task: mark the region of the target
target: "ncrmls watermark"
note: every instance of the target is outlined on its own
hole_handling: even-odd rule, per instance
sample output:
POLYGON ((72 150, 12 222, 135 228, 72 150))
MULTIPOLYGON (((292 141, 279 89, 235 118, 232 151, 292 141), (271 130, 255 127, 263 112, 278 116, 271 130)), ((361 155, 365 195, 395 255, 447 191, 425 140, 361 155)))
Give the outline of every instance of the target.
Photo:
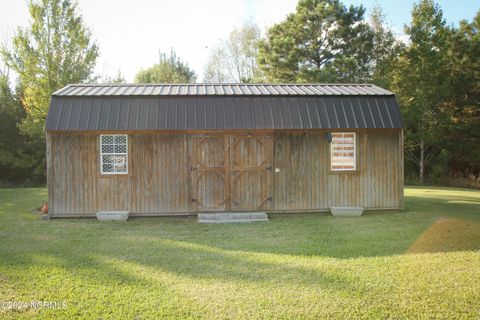
POLYGON ((17 311, 29 309, 37 309, 35 310, 44 309, 67 309, 68 306, 66 301, 35 301, 0 301, 0 310, 17 310, 17 311))

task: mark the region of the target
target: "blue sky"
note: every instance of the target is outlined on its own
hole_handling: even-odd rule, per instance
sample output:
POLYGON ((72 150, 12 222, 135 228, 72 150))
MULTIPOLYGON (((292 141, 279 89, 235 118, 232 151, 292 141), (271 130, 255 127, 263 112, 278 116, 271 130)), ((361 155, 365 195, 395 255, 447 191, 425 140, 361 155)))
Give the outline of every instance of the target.
MULTIPOLYGON (((232 28, 248 20, 256 22, 263 32, 271 25, 284 19, 287 14, 294 11, 298 0, 133 0, 77 0, 82 15, 86 24, 90 29, 100 48, 100 56, 94 73, 114 76, 119 69, 130 83, 139 69, 149 67, 158 61, 159 51, 168 52, 172 47, 197 72, 199 82, 203 77, 203 68, 208 58, 210 50, 222 39, 226 39, 232 28)), ((0 0, 0 44, 8 42, 17 26, 27 26, 29 18, 27 7, 28 0, 0 0)), ((414 1, 410 0, 395 1, 367 0, 343 0, 345 4, 364 5, 368 11, 377 3, 383 8, 388 20, 400 37, 403 32, 403 25, 410 23, 410 14, 414 1)), ((480 8, 480 2, 471 0, 443 0, 437 1, 442 7, 445 17, 449 23, 457 23, 462 19, 471 20, 480 8)))
MULTIPOLYGON (((345 4, 362 5, 367 8, 367 10, 378 4, 382 7, 387 17, 387 19, 393 26, 397 32, 403 32, 403 26, 411 21, 411 11, 416 1, 410 0, 393 1, 367 0, 343 0, 345 4)), ((472 0, 444 0, 438 1, 435 2, 438 3, 443 10, 444 16, 448 23, 454 23, 456 26, 461 19, 466 19, 471 21, 476 14, 480 9, 480 2, 472 0)))

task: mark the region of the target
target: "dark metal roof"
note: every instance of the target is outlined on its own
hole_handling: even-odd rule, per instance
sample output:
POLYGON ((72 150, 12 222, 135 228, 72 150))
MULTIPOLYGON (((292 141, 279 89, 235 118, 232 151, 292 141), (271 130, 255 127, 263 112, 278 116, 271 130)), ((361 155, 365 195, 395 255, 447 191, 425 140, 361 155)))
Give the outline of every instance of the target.
POLYGON ((53 95, 58 96, 168 96, 172 95, 176 96, 181 95, 219 95, 223 96, 240 95, 254 96, 275 95, 306 95, 310 96, 327 95, 393 95, 393 93, 372 84, 233 84, 211 83, 200 83, 196 84, 106 84, 102 85, 94 84, 79 84, 69 85, 55 92, 53 95))
MULTIPOLYGON (((59 91, 52 96, 46 124, 46 131, 97 131, 150 130, 215 130, 238 129, 342 129, 365 128, 402 128, 403 125, 398 104, 393 94, 385 90, 383 95, 378 94, 352 93, 339 95, 331 93, 327 94, 276 94, 272 93, 264 94, 191 94, 165 95, 161 94, 105 95, 100 92, 107 92, 115 86, 88 86, 89 90, 95 90, 98 94, 79 93, 75 95, 68 93, 71 88, 78 88, 69 86, 59 91)), ((332 92, 342 85, 316 85, 332 92)), ((377 93, 384 89, 372 86, 377 93)), ((271 85, 272 88, 283 87, 283 85, 271 85)), ((238 84, 239 89, 247 86, 238 84)), ((129 86, 116 86, 123 89, 129 86)), ((153 88, 162 88, 163 84, 153 88)), ((132 87, 132 93, 137 91, 132 87)))

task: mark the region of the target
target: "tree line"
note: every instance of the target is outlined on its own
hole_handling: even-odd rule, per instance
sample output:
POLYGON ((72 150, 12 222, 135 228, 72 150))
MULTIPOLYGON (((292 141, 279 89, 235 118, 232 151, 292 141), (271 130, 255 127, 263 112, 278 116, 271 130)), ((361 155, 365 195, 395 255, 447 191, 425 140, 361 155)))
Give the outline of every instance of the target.
MULTIPOLYGON (((472 21, 461 20, 456 27, 445 20, 441 7, 432 0, 421 0, 413 5, 411 23, 405 26, 406 40, 401 42, 388 24, 380 7, 373 8, 368 14, 363 6, 346 5, 338 0, 300 0, 294 12, 262 34, 258 26, 249 22, 233 29, 228 37, 212 48, 204 69, 203 82, 251 82, 306 83, 324 82, 373 83, 395 92, 399 101, 405 124, 405 153, 407 182, 449 184, 462 180, 464 184, 473 183, 480 177, 480 10, 472 21)), ((28 3, 32 23, 26 29, 19 28, 9 44, 0 50, 0 179, 2 184, 41 183, 45 182, 45 138, 43 130, 50 96, 53 92, 70 83, 93 82, 121 83, 126 81, 120 72, 114 77, 94 75, 94 67, 99 54, 99 48, 84 23, 75 2, 68 0, 33 0, 28 3), (16 74, 16 82, 13 88, 9 78, 10 73, 16 74)), ((138 83, 191 83, 197 81, 197 75, 172 49, 168 55, 160 52, 158 64, 139 71, 133 80, 138 83)))

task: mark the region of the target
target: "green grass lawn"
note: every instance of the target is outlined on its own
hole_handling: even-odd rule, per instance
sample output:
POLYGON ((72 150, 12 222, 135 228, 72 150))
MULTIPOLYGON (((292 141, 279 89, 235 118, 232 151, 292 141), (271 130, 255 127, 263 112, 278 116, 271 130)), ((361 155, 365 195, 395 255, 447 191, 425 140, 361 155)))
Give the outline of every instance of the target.
POLYGON ((47 197, 45 189, 0 189, 0 319, 33 318, 138 319, 171 318, 272 318, 295 319, 301 318, 430 319, 480 319, 480 192, 459 189, 407 188, 405 211, 367 213, 361 218, 337 218, 318 214, 272 215, 269 223, 230 225, 198 225, 193 218, 136 218, 127 222, 99 223, 93 219, 62 219, 43 221, 31 211, 47 197), (33 301, 66 302, 65 309, 34 309, 8 310, 8 301, 27 302, 33 301))

